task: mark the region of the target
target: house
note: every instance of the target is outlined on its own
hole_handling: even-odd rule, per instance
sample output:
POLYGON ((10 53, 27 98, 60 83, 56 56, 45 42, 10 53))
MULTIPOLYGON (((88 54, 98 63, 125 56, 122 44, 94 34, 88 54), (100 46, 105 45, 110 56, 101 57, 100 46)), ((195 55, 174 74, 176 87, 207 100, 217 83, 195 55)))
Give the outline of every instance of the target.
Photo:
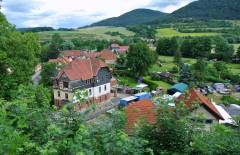
POLYGON ((99 56, 97 56, 101 58, 108 64, 114 64, 116 61, 116 54, 111 51, 112 50, 105 49, 103 50, 100 52, 99 51, 99 56))
POLYGON ((80 57, 82 53, 80 50, 67 50, 63 51, 64 58, 65 57, 74 59, 80 57))
POLYGON ((193 89, 192 88, 189 92, 187 99, 185 101, 185 105, 192 111, 191 114, 194 117, 200 117, 204 120, 203 121, 205 124, 206 129, 209 129, 212 125, 219 124, 220 119, 221 120, 224 120, 224 118, 221 113, 216 107, 213 102, 208 99, 199 92, 193 89), (199 106, 198 104, 199 102, 199 106))
POLYGON ((133 129, 138 122, 142 120, 143 120, 149 123, 155 123, 156 121, 156 107, 154 103, 150 100, 144 99, 146 100, 142 100, 129 104, 130 105, 125 108, 126 117, 127 117, 126 129, 128 133, 128 134, 132 134, 133 129))
MULTIPOLYGON (((57 76, 54 80, 54 84, 53 88, 54 92, 54 100, 55 104, 57 107, 61 107, 63 105, 67 102, 72 102, 74 98, 74 93, 78 90, 86 90, 87 92, 87 99, 86 103, 88 104, 99 103, 103 102, 109 99, 110 97, 111 83, 110 85, 111 79, 111 74, 110 70, 105 63, 100 60, 94 59, 77 59, 72 61, 72 62, 68 64, 59 72, 57 76)), ((79 106, 79 110, 83 107, 79 106)))
POLYGON ((110 47, 110 51, 111 49, 113 53, 114 52, 118 54, 126 54, 129 49, 129 46, 121 46, 118 44, 111 44, 110 47))
POLYGON ((183 93, 188 89, 188 85, 187 85, 184 83, 179 83, 177 84, 176 84, 169 89, 167 90, 169 91, 167 91, 169 95, 172 95, 176 93, 177 92, 183 93))
POLYGON ((108 64, 114 64, 116 60, 116 54, 111 51, 112 50, 105 49, 99 52, 84 51, 74 50, 67 51, 63 51, 64 55, 65 58, 72 59, 80 58, 81 59, 85 59, 98 58, 102 59, 108 64))

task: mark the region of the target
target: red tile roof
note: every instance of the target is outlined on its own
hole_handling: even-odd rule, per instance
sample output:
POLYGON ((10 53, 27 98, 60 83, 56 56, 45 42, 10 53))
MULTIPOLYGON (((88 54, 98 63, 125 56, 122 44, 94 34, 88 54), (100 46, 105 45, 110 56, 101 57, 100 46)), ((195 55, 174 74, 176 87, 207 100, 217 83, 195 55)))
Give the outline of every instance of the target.
POLYGON ((103 62, 101 60, 91 59, 84 59, 80 60, 76 59, 77 60, 74 60, 69 64, 64 67, 59 73, 57 77, 58 80, 64 73, 65 73, 70 80, 85 80, 90 79, 97 75, 99 69, 106 67, 108 66, 103 62))
POLYGON ((152 101, 148 100, 142 100, 134 103, 132 103, 128 106, 126 107, 125 111, 127 118, 127 122, 126 129, 129 134, 131 133, 135 123, 140 120, 143 119, 149 123, 155 123, 156 121, 156 112, 155 114, 156 107, 152 101))
POLYGON ((77 57, 81 56, 81 51, 79 50, 65 50, 64 52, 63 50, 64 56, 65 57, 77 57))
POLYGON ((119 48, 119 44, 111 44, 111 46, 110 44, 111 48, 119 48))
POLYGON ((104 50, 100 51, 102 52, 98 52, 100 53, 99 56, 100 57, 104 59, 105 60, 116 60, 116 56, 111 50, 106 49, 104 50))
POLYGON ((185 102, 186 105, 190 108, 192 107, 195 101, 199 101, 204 107, 206 107, 209 112, 213 114, 216 118, 224 120, 223 116, 220 113, 210 100, 208 99, 200 93, 197 91, 193 89, 192 88, 189 92, 189 97, 185 102))
POLYGON ((53 62, 66 64, 71 62, 72 60, 66 57, 60 57, 62 58, 53 59, 49 59, 48 63, 49 62, 53 62))

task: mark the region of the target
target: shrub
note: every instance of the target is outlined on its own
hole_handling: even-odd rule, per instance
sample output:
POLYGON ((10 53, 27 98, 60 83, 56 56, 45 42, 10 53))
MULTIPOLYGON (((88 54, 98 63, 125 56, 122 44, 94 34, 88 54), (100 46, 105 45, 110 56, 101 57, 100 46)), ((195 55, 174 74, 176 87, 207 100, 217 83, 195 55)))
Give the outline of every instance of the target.
POLYGON ((153 81, 150 79, 146 79, 145 77, 143 83, 144 81, 144 83, 149 85, 150 90, 156 90, 158 87, 158 83, 153 81))

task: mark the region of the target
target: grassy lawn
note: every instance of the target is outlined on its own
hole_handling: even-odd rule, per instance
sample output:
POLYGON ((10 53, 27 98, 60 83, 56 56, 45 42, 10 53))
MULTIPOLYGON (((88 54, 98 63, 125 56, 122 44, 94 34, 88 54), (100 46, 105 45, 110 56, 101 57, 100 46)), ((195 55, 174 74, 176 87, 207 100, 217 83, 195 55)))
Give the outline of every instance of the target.
POLYGON ((70 40, 74 38, 78 38, 80 37, 86 39, 91 39, 89 40, 97 39, 116 40, 122 40, 122 39, 119 35, 115 36, 112 36, 104 33, 109 32, 118 32, 126 36, 132 36, 136 33, 127 30, 126 28, 122 27, 107 27, 103 26, 101 27, 95 27, 79 29, 75 31, 54 31, 40 32, 38 33, 39 35, 40 40, 43 41, 50 40, 52 35, 55 33, 59 33, 64 40, 70 40))
MULTIPOLYGON (((176 67, 176 65, 173 61, 173 57, 171 56, 160 56, 159 59, 162 65, 162 67, 157 64, 154 64, 150 69, 151 72, 162 72, 171 70, 175 65, 176 67)), ((183 61, 184 63, 193 64, 196 62, 196 59, 188 58, 183 58, 183 61)))
POLYGON ((133 78, 129 77, 117 77, 117 79, 118 79, 120 84, 122 84, 126 85, 130 87, 135 87, 137 85, 137 81, 133 78))
POLYGON ((169 83, 162 81, 158 81, 150 80, 152 79, 148 76, 144 77, 144 79, 146 79, 158 84, 158 86, 164 89, 165 90, 169 89, 172 85, 169 84, 169 83))
POLYGON ((165 28, 161 29, 157 29, 157 35, 155 35, 159 38, 164 37, 183 37, 190 36, 194 37, 205 36, 212 36, 220 34, 218 33, 211 33, 213 32, 205 33, 182 33, 170 28, 165 28))
POLYGON ((232 73, 236 74, 240 74, 240 65, 238 64, 227 64, 229 68, 232 72, 232 73))

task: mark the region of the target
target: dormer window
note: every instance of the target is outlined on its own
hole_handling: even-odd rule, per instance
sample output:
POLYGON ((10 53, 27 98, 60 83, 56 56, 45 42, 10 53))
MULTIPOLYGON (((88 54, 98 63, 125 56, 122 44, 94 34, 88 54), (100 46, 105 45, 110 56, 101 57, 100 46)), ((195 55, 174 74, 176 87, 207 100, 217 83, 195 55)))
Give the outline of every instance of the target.
POLYGON ((68 85, 69 85, 68 82, 63 82, 63 88, 69 88, 68 85))

